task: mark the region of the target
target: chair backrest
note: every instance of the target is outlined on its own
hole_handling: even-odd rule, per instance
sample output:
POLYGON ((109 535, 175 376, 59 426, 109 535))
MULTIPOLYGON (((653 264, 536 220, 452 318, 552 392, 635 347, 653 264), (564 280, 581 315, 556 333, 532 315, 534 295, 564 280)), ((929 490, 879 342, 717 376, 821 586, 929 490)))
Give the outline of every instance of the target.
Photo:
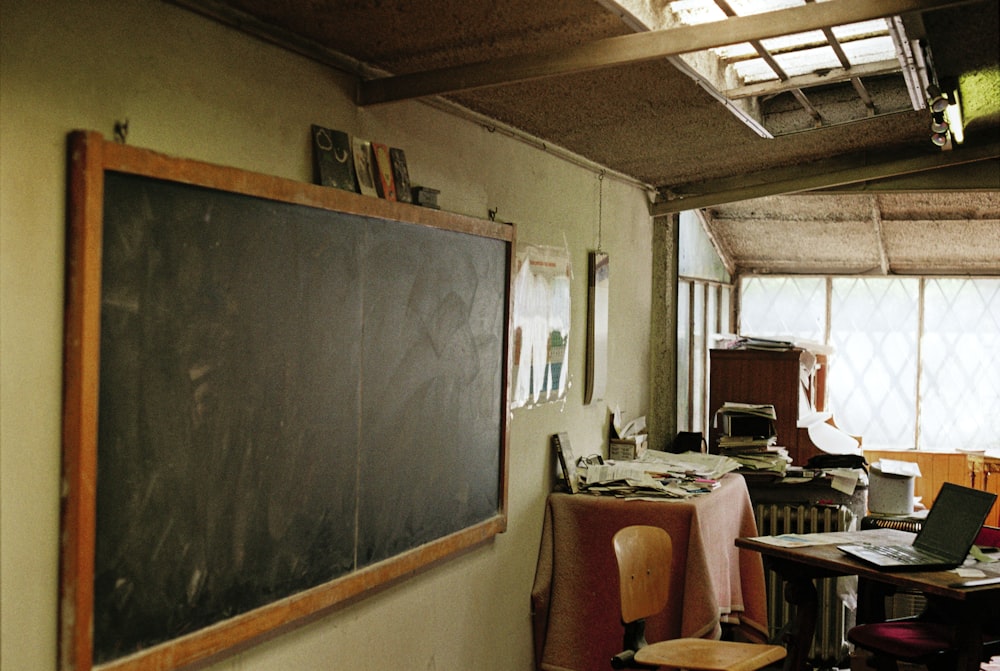
POLYGON ((672 559, 672 540, 666 531, 658 527, 642 525, 623 527, 613 536, 613 545, 618 565, 622 616, 623 622, 628 623, 657 614, 665 608, 669 592, 669 582, 672 559))
POLYGON ((1000 547, 1000 528, 991 526, 983 525, 979 532, 975 541, 975 545, 990 547, 1000 547))

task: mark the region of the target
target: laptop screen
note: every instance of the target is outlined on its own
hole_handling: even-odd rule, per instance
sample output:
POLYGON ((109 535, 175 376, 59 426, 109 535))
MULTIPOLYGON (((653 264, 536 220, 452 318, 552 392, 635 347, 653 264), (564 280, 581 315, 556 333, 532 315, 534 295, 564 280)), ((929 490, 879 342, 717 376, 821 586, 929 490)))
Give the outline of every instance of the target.
POLYGON ((944 482, 918 535, 913 544, 917 548, 950 558, 957 562, 963 561, 983 524, 996 498, 995 494, 944 482))

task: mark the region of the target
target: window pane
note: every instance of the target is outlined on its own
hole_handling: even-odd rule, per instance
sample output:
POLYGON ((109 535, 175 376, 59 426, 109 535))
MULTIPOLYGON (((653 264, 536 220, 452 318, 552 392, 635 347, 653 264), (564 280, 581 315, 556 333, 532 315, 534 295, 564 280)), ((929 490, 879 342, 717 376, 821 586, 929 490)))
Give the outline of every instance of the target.
POLYGON ((682 280, 678 282, 677 325, 677 426, 679 431, 691 430, 689 418, 689 386, 690 374, 689 365, 690 343, 689 333, 690 297, 690 283, 682 280))
POLYGON ((925 283, 925 307, 920 386, 922 394, 920 408, 919 447, 932 449, 977 448, 1000 447, 1000 366, 996 357, 1000 343, 1000 280, 934 279, 925 283))
POLYGON ((730 282, 730 276, 706 232, 699 214, 693 211, 680 212, 679 221, 678 274, 683 278, 711 280, 722 282, 730 282))
POLYGON ((825 291, 826 283, 824 278, 801 277, 753 277, 743 280, 740 299, 739 334, 764 337, 773 336, 822 342, 825 329, 826 299, 825 291))
POLYGON ((702 391, 706 386, 706 349, 705 318, 706 314, 705 289, 704 283, 696 283, 695 288, 693 311, 694 321, 694 334, 692 346, 694 354, 691 374, 692 380, 691 407, 692 419, 692 430, 697 430, 704 412, 702 391))
POLYGON ((729 333, 734 332, 735 328, 731 321, 732 290, 730 286, 723 286, 721 294, 721 303, 719 307, 719 323, 718 332, 723 333, 729 333))
POLYGON ((830 368, 828 382, 829 398, 838 423, 848 433, 862 436, 865 447, 913 447, 915 426, 919 282, 915 279, 885 278, 840 278, 832 280, 830 344, 834 347, 834 361, 830 368))

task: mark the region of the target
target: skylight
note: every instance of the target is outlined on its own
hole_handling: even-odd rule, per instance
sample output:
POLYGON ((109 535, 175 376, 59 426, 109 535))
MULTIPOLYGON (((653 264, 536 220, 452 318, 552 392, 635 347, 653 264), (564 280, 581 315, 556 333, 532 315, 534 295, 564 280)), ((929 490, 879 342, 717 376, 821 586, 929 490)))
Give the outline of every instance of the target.
MULTIPOLYGON (((899 19, 890 17, 724 46, 669 59, 695 79, 759 134, 766 137, 815 129, 923 107, 922 78, 916 71, 922 68, 920 49, 909 41, 899 19)), ((605 4, 615 4, 638 22, 637 29, 654 30, 724 21, 729 17, 744 16, 798 7, 815 0, 665 0, 659 4, 642 0, 605 0, 605 4)))

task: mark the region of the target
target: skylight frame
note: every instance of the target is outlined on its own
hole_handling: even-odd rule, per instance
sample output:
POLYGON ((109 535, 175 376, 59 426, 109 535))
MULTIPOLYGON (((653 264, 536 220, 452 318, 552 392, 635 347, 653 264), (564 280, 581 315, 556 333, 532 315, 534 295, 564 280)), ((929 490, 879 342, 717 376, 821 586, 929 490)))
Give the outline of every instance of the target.
MULTIPOLYGON (((887 17, 730 45, 669 58, 674 65, 697 81, 733 114, 765 139, 889 114, 921 109, 924 101, 919 93, 927 77, 909 55, 918 46, 906 36, 900 17, 887 17), (789 113, 788 96, 795 101, 791 109, 800 108, 798 116, 789 113), (846 99, 839 91, 848 91, 846 99)), ((644 13, 646 29, 672 28, 718 22, 733 18, 777 11, 830 0, 667 0, 659 9, 644 13)), ((640 4, 640 0, 615 0, 620 6, 640 4)))
MULTIPOLYGON (((822 29, 761 40, 759 44, 781 65, 787 76, 799 76, 812 72, 820 72, 844 67, 830 42, 822 29)), ((861 65, 898 58, 890 32, 889 22, 885 19, 874 19, 868 21, 831 27, 830 32, 846 53, 851 65, 861 65), (869 48, 859 52, 855 43, 860 40, 866 40, 869 48)), ((807 0, 726 0, 721 4, 715 0, 674 0, 667 5, 675 21, 682 25, 695 25, 727 19, 727 13, 722 6, 728 6, 738 17, 800 6, 807 0)), ((758 55, 757 45, 744 42, 710 50, 725 68, 734 68, 735 79, 740 85, 757 84, 768 81, 780 82, 783 78, 758 55), (758 62, 755 66, 746 67, 747 57, 758 62)))

